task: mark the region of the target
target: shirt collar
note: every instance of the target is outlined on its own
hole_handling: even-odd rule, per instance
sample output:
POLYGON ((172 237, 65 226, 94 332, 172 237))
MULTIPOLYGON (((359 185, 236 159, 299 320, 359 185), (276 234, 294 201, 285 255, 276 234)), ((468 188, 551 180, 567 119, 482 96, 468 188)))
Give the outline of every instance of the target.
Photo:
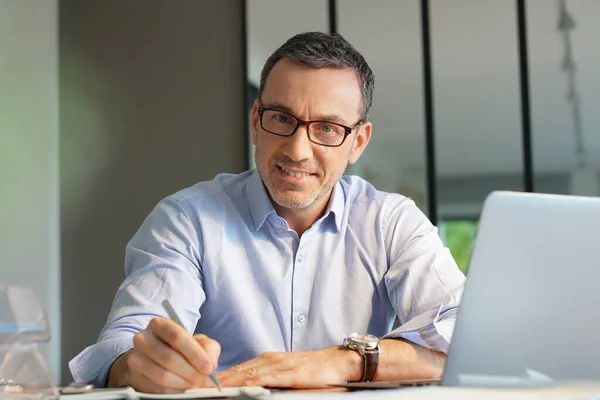
POLYGON ((336 232, 340 232, 341 228, 345 205, 345 194, 343 186, 339 180, 334 187, 333 192, 325 212, 324 217, 327 218, 330 213, 333 213, 335 222, 336 232))
POLYGON ((261 228, 269 214, 274 213, 275 211, 265 189, 263 182, 257 169, 256 168, 248 179, 247 186, 247 197, 254 226, 257 231, 261 228))
MULTIPOLYGON (((275 213, 273 206, 267 193, 262 180, 258 171, 256 168, 248 179, 247 186, 247 194, 248 202, 255 230, 259 230, 271 213, 275 213)), ((345 193, 341 182, 337 182, 334 188, 332 195, 322 219, 327 218, 331 212, 334 216, 334 220, 337 233, 341 228, 345 205, 345 193)))

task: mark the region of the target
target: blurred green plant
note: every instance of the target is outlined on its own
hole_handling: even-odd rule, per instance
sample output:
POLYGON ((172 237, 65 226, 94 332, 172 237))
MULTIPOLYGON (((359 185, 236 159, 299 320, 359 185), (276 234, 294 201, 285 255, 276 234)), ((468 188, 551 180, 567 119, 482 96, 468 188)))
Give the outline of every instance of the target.
POLYGON ((445 220, 440 223, 444 238, 445 243, 457 263, 460 270, 466 275, 471 254, 477 232, 478 220, 445 220))

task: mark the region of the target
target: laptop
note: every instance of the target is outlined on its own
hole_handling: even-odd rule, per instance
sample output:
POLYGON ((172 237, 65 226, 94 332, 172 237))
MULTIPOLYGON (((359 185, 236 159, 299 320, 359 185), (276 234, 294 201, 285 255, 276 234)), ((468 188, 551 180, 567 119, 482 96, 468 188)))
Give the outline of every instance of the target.
POLYGON ((600 198, 532 193, 497 191, 491 193, 485 200, 469 265, 468 276, 442 379, 437 381, 360 382, 337 385, 351 389, 370 389, 439 384, 443 386, 473 386, 496 379, 515 379, 534 376, 559 380, 600 380, 600 310, 600 198))

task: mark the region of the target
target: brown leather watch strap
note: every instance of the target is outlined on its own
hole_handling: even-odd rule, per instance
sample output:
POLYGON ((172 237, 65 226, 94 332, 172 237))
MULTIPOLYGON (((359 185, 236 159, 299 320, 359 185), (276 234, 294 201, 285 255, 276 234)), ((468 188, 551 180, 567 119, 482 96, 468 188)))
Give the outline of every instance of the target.
POLYGON ((364 355, 365 362, 365 371, 363 377, 363 382, 369 382, 374 380, 378 368, 379 360, 379 348, 372 350, 365 350, 365 357, 364 355))

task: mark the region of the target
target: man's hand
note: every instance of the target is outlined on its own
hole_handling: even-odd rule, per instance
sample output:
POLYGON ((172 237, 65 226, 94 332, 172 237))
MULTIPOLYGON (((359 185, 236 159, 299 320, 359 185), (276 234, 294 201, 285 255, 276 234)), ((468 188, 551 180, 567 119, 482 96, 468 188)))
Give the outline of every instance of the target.
MULTIPOLYGON (((362 379, 364 371, 364 359, 356 351, 336 347, 322 350, 301 352, 267 353, 217 374, 220 383, 225 386, 256 386, 305 389, 325 387, 330 384, 338 384, 347 381, 358 381, 362 379)), ((413 379, 429 379, 441 377, 445 359, 445 354, 419 346, 405 340, 385 339, 380 342, 381 352, 379 364, 375 380, 386 381, 413 379)))
POLYGON ((154 318, 145 330, 134 335, 134 348, 118 358, 110 369, 107 383, 107 387, 119 387, 130 386, 139 391, 153 393, 174 393, 181 392, 194 387, 207 387, 211 385, 208 375, 216 368, 221 349, 218 343, 204 335, 190 335, 186 330, 170 320, 162 318, 154 318))
POLYGON ((347 380, 361 379, 356 375, 356 371, 360 371, 362 367, 362 359, 358 353, 352 350, 346 350, 338 348, 329 348, 324 350, 300 352, 273 352, 263 353, 258 357, 217 374, 217 378, 223 386, 255 386, 304 389, 325 387, 329 384, 342 383, 347 380))

